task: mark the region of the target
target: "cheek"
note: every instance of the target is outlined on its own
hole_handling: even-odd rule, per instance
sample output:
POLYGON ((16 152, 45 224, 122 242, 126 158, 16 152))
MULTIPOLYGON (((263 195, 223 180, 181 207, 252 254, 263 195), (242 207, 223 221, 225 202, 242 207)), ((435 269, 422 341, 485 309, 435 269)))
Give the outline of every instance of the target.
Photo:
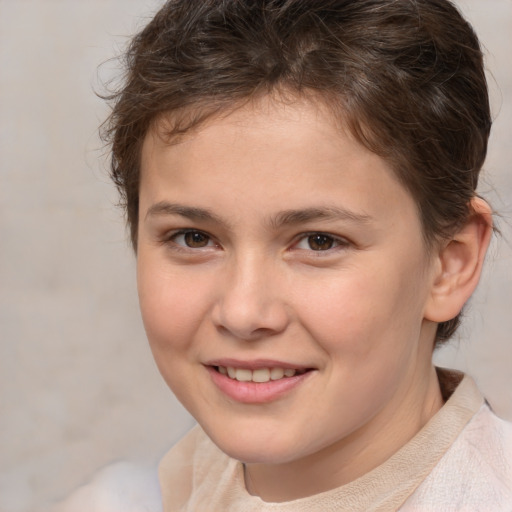
POLYGON ((356 358, 362 359, 380 348, 387 349, 386 344, 404 342, 416 337, 422 321, 421 298, 418 292, 419 287, 410 276, 396 268, 374 268, 373 272, 367 267, 328 278, 321 286, 309 287, 314 293, 296 295, 302 296, 300 308, 303 312, 302 318, 307 328, 327 351, 334 353, 351 354, 356 358))
POLYGON ((157 263, 153 263, 150 259, 140 255, 137 266, 137 279, 140 307, 143 321, 150 344, 156 356, 159 352, 178 351, 184 348, 193 335, 193 331, 198 328, 199 320, 203 313, 203 304, 201 300, 201 288, 186 278, 186 272, 170 272, 157 263))
POLYGON ((137 276, 140 307, 146 333, 155 362, 163 378, 181 402, 190 410, 188 386, 190 381, 190 375, 186 372, 189 367, 188 360, 193 359, 196 348, 192 342, 196 337, 197 330, 201 328, 201 317, 202 313, 197 286, 193 286, 184 276, 184 272, 172 274, 141 258, 138 262, 137 276))

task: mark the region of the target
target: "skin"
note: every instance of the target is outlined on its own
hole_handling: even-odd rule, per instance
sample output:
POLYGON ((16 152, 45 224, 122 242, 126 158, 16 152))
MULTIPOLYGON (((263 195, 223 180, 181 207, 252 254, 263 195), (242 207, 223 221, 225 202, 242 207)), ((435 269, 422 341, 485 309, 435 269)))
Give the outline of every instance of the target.
POLYGON ((284 103, 268 98, 245 106, 224 117, 212 119, 174 144, 168 144, 158 135, 158 123, 148 133, 143 146, 138 243, 138 288, 143 319, 154 357, 166 382, 211 438, 224 452, 246 463, 247 490, 267 501, 286 501, 318 493, 347 483, 375 468, 408 442, 443 405, 431 358, 437 321, 443 321, 443 305, 436 306, 440 280, 450 272, 437 253, 426 252, 416 203, 395 177, 386 162, 360 145, 335 122, 321 105, 301 100, 284 103), (249 361, 269 359, 311 369, 299 384, 279 398, 266 403, 242 403, 227 396, 213 383, 207 363, 224 358, 249 361), (311 233, 322 233, 327 238, 311 238, 311 233))

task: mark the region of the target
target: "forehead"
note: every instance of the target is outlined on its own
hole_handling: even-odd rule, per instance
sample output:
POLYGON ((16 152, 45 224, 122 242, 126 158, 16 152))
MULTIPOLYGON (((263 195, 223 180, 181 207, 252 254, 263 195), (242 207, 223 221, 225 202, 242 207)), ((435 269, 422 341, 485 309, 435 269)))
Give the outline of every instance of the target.
MULTIPOLYGON (((145 138, 142 149, 142 172, 151 167, 150 160, 165 154, 172 155, 177 167, 182 159, 190 160, 189 165, 213 154, 216 158, 208 163, 211 167, 228 159, 234 160, 240 157, 240 153, 250 156, 260 154, 260 158, 270 150, 273 162, 266 165, 278 168, 282 159, 293 159, 298 150, 307 149, 308 159, 318 166, 329 159, 341 144, 346 154, 349 147, 345 142, 350 139, 350 146, 362 155, 370 156, 371 152, 367 151, 357 143, 339 116, 335 116, 332 109, 322 98, 313 96, 306 98, 275 93, 241 104, 229 105, 218 114, 213 107, 184 110, 161 116, 152 124, 145 138)), ((258 162, 252 161, 257 168, 258 162)))
POLYGON ((379 205, 383 207, 400 196, 400 203, 414 204, 407 190, 399 183, 387 162, 358 143, 336 116, 322 102, 302 101, 287 102, 265 99, 247 104, 222 116, 213 116, 179 137, 168 137, 174 121, 166 117, 155 124, 146 136, 142 153, 141 202, 158 202, 183 194, 191 194, 193 199, 204 207, 217 203, 219 198, 224 197, 223 207, 230 204, 230 199, 237 196, 240 209, 260 211, 263 207, 276 208, 280 202, 282 210, 312 207, 328 202, 333 206, 349 207, 362 213, 379 205))

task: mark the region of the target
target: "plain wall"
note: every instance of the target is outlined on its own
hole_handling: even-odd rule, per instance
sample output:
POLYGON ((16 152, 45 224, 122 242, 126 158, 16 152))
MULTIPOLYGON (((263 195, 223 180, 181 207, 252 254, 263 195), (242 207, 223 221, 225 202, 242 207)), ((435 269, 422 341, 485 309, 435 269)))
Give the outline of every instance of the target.
MULTIPOLYGON (((100 467, 120 458, 152 465, 193 423, 170 393, 157 372, 148 349, 137 306, 133 257, 127 241, 122 214, 115 206, 117 195, 106 174, 108 162, 97 136, 97 127, 107 114, 106 104, 93 94, 101 82, 114 74, 114 64, 99 65, 120 51, 130 34, 140 27, 160 2, 145 0, 0 0, 0 512, 38 512, 46 502, 64 495, 93 474, 100 467)), ((474 376, 491 403, 502 416, 512 420, 512 252, 511 248, 512 190, 512 145, 509 138, 512 131, 512 0, 460 0, 460 4, 475 26, 487 51, 495 124, 481 190, 499 211, 503 239, 493 247, 479 291, 471 301, 460 337, 435 357, 443 364, 467 370, 474 376)))

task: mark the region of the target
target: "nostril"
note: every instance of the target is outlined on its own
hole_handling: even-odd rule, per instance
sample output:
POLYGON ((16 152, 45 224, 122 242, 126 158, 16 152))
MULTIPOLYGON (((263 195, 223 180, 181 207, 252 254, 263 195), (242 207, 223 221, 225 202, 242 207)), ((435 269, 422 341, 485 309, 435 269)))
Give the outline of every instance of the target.
POLYGON ((252 342, 261 339, 267 338, 276 335, 283 331, 279 330, 279 331, 268 328, 259 328, 252 330, 245 330, 225 327, 224 325, 218 325, 217 329, 220 334, 224 336, 229 336, 237 339, 242 342, 252 342))

